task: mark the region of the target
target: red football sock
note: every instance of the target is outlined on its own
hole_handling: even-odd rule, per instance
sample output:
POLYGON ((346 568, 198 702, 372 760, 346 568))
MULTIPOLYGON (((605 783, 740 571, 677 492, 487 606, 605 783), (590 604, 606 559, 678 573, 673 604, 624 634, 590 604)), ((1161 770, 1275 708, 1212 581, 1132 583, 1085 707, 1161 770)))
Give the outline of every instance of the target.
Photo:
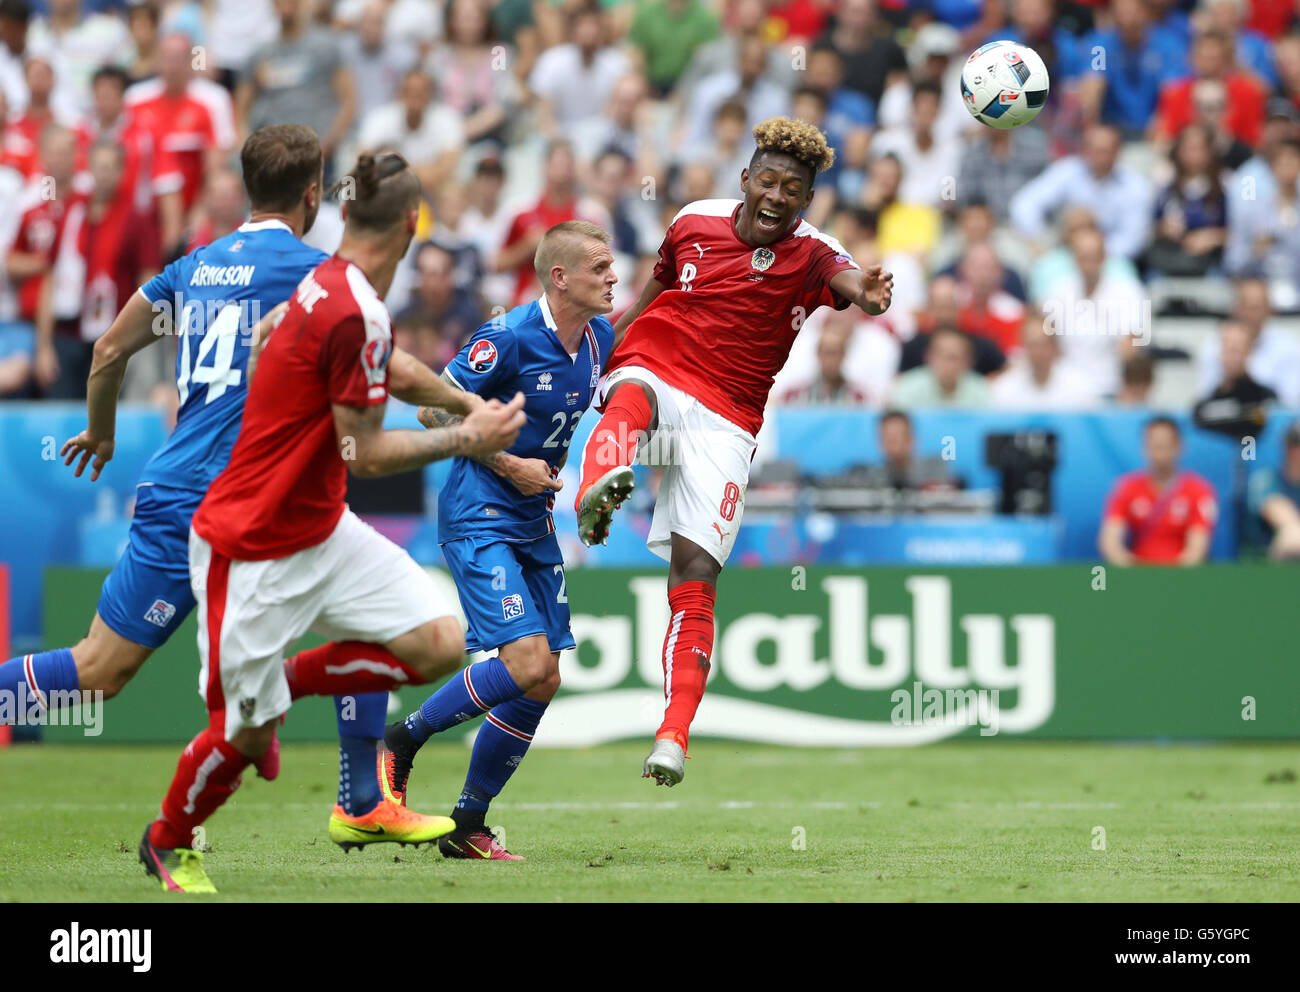
POLYGON ((665 671, 665 716, 655 738, 672 738, 685 749, 688 744, 689 729, 704 693, 713 648, 715 587, 704 580, 680 583, 668 592, 671 616, 664 647, 663 659, 665 671))
POLYGON ((309 696, 329 696, 394 690, 402 686, 423 684, 425 680, 419 673, 380 645, 357 641, 328 643, 296 654, 285 661, 285 673, 293 699, 309 696))
POLYGON ((575 503, 576 509, 585 490, 604 474, 614 467, 631 465, 635 458, 637 446, 651 424, 652 413, 649 401, 643 389, 629 382, 617 390, 613 398, 608 402, 601 418, 593 429, 583 452, 580 483, 575 503))
POLYGON ((220 730, 208 728, 193 739, 179 758, 176 772, 162 805, 161 817, 152 824, 150 839, 155 846, 166 849, 183 848, 192 846, 194 829, 212 815, 239 788, 241 772, 252 762, 225 740, 220 730))

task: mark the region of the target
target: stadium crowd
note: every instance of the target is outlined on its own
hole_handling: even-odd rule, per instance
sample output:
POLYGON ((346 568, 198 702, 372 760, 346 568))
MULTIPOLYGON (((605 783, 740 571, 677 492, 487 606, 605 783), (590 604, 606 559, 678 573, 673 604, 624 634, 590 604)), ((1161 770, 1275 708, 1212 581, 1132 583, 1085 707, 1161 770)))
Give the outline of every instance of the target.
MULTIPOLYGON (((821 126, 837 154, 806 216, 864 264, 879 261, 895 274, 894 306, 881 318, 824 309, 811 317, 772 393, 774 404, 849 404, 877 410, 936 407, 1060 410, 1152 405, 1162 369, 1184 370, 1162 399, 1300 405, 1300 16, 1290 0, 198 0, 0 0, 0 249, 0 398, 81 398, 93 343, 132 291, 168 260, 235 229, 246 216, 236 154, 244 136, 265 123, 308 123, 323 138, 327 182, 345 172, 358 150, 397 149, 414 165, 425 191, 420 230, 387 298, 399 345, 440 370, 483 320, 537 294, 531 259, 542 232, 563 219, 589 219, 612 232, 619 275, 616 314, 632 303, 652 268, 663 229, 686 201, 737 196, 755 122, 786 113, 821 126), (969 52, 995 38, 1027 43, 1045 58, 1052 92, 1037 122, 1012 132, 976 124, 963 107, 957 80, 969 52), (1180 315, 1198 315, 1207 333, 1164 339, 1156 326, 1180 315)), ((174 406, 173 351, 154 347, 131 365, 125 397, 174 406)), ((342 231, 337 208, 326 203, 308 242, 332 251, 342 231)))

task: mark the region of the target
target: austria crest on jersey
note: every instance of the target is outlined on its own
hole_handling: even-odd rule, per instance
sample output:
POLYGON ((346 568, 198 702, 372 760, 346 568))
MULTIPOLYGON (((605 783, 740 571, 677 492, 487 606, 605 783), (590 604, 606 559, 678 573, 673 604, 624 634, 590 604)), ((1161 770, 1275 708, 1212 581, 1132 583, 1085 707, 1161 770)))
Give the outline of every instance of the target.
POLYGON ((775 255, 773 251, 766 247, 758 247, 753 253, 751 257, 751 265, 755 270, 764 271, 771 267, 775 260, 775 255))
POLYGON ((482 339, 471 344, 467 360, 467 364, 474 372, 482 374, 491 371, 498 362, 498 353, 494 344, 490 340, 482 339))

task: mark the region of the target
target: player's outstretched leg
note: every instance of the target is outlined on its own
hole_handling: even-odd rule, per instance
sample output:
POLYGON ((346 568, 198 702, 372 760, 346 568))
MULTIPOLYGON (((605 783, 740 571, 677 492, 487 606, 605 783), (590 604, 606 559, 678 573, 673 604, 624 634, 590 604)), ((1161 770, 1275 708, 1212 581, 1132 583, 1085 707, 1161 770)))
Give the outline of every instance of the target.
POLYGON ((455 828, 449 817, 418 814, 386 794, 380 777, 381 763, 378 746, 383 735, 389 691, 402 685, 425 683, 424 674, 380 645, 354 641, 334 642, 301 652, 285 662, 285 673, 293 700, 305 695, 335 695, 340 743, 339 796, 329 820, 329 838, 347 851, 373 843, 389 842, 417 845, 435 840, 455 828))
POLYGON ((673 786, 682 781, 690 728, 702 698, 711 664, 714 635, 714 607, 716 595, 716 579, 721 567, 704 549, 674 533, 672 540, 672 561, 670 565, 669 590, 670 619, 662 656, 665 678, 665 713, 652 750, 643 765, 643 777, 654 778, 659 785, 673 786))
POLYGON ((7 725, 29 722, 33 718, 40 719, 65 693, 77 691, 80 682, 70 648, 60 648, 55 650, 25 655, 10 659, 0 665, 0 724, 7 725))
POLYGON ((633 465, 638 445, 656 420, 651 395, 640 382, 627 381, 616 386, 607 401, 601 419, 593 429, 583 452, 580 482, 575 502, 581 540, 588 545, 605 542, 614 513, 634 489, 633 465))

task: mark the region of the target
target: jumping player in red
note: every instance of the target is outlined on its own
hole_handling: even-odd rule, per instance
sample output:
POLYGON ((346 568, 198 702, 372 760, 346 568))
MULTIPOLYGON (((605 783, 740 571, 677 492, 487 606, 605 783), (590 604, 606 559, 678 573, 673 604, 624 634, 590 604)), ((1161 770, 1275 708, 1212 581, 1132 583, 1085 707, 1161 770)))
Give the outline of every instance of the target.
POLYGON ((1098 543, 1106 562, 1118 565, 1146 564, 1195 565, 1205 562, 1217 516, 1217 498, 1214 488, 1205 478, 1191 471, 1180 471, 1178 461, 1182 446, 1180 429, 1172 419, 1157 416, 1145 425, 1144 444, 1148 465, 1147 470, 1128 473, 1118 480, 1107 501, 1098 543))
POLYGON ((577 507, 581 540, 590 545, 605 540, 614 510, 631 493, 637 445, 654 432, 643 461, 665 466, 647 546, 669 562, 668 593, 671 614, 663 652, 666 712, 642 774, 670 787, 682 780, 690 726, 703 694, 713 648, 716 581, 734 543, 742 514, 747 480, 768 393, 805 319, 820 306, 857 307, 876 316, 890 305, 893 277, 877 265, 863 272, 838 243, 799 218, 812 201, 816 174, 832 165, 834 153, 818 128, 781 116, 754 127, 757 149, 739 178, 744 200, 701 200, 685 206, 670 225, 660 249, 660 260, 638 301, 615 325, 615 344, 596 401, 603 414, 584 449, 577 507))
MULTIPOLYGON (((452 455, 488 455, 512 445, 524 421, 522 393, 506 404, 493 400, 475 408, 461 424, 431 431, 383 430, 392 343, 389 316, 382 301, 415 230, 420 185, 403 158, 363 155, 349 178, 352 195, 343 202, 344 235, 338 251, 300 281, 281 322, 261 352, 229 463, 212 484, 192 520, 188 559, 199 627, 200 685, 210 714, 209 725, 185 749, 158 819, 144 832, 139 851, 147 870, 172 891, 214 892, 197 852, 187 849, 193 832, 240 786, 240 772, 263 756, 292 697, 284 663, 285 649, 310 629, 333 640, 314 654, 335 654, 331 694, 374 691, 377 669, 386 673, 385 689, 405 671, 412 681, 433 680, 460 667, 466 645, 452 604, 441 597, 427 574, 404 551, 359 520, 344 504, 347 472, 372 477, 406 471, 452 455)), ((425 841, 453 830, 450 818, 422 818, 440 821, 425 841)))

